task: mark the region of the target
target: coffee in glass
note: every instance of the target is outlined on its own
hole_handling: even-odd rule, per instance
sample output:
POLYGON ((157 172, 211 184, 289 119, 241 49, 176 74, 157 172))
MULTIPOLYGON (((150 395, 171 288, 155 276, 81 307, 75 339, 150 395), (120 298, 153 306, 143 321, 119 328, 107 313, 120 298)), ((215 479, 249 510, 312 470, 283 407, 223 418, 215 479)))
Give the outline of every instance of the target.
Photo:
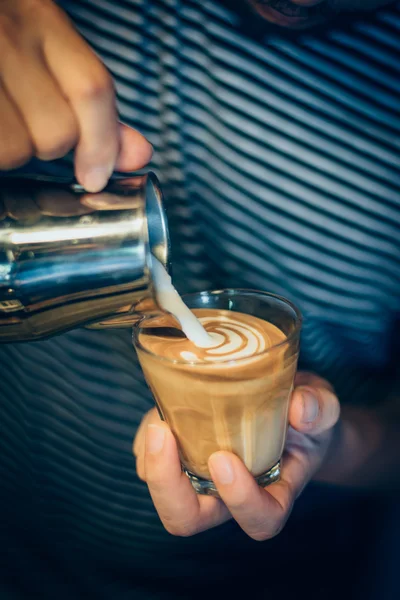
POLYGON ((182 334, 175 319, 168 314, 144 318, 134 329, 134 342, 146 380, 153 393, 162 419, 168 423, 177 440, 182 465, 197 492, 218 495, 208 468, 208 460, 211 454, 220 450, 227 450, 239 456, 261 487, 279 479, 281 458, 286 437, 289 404, 297 364, 301 318, 297 309, 287 300, 267 293, 249 290, 224 290, 189 295, 182 297, 213 340, 213 345, 198 348, 182 334))

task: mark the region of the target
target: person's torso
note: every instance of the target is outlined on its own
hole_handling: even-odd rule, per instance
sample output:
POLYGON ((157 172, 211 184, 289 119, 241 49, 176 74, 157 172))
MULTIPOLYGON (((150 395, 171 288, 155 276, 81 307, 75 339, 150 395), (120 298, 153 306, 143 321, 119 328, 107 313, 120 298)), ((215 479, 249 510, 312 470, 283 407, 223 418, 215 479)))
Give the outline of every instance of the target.
MULTIPOLYGON (((153 166, 163 182, 171 228, 175 279, 180 291, 229 286, 263 289, 289 297, 305 315, 301 365, 331 379, 344 401, 371 402, 382 400, 392 382, 400 312, 399 170, 400 80, 399 6, 392 6, 374 15, 316 32, 294 36, 267 29, 264 35, 251 36, 252 26, 215 2, 158 0, 154 1, 68 0, 60 2, 115 77, 121 119, 146 135, 155 148, 153 166)), ((130 445, 141 417, 153 404, 131 348, 129 332, 93 332, 78 330, 44 342, 0 347, 2 369, 1 406, 3 434, 0 441, 1 469, 10 519, 29 501, 33 522, 20 521, 33 537, 40 531, 45 539, 56 539, 56 557, 82 547, 93 560, 104 560, 111 548, 121 571, 133 562, 139 565, 167 551, 184 565, 188 552, 201 555, 210 544, 227 549, 233 542, 246 544, 233 526, 189 540, 176 540, 163 531, 145 485, 136 478, 130 445)), ((70 168, 69 164, 41 164, 42 171, 55 172, 70 168)))

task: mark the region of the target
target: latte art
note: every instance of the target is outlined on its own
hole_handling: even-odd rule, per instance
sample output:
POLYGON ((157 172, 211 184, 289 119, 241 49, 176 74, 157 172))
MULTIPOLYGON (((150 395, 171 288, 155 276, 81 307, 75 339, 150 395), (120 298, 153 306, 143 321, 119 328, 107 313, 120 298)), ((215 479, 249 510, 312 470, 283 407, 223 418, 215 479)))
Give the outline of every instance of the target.
POLYGON ((143 328, 142 343, 147 349, 156 354, 162 352, 163 357, 173 360, 194 363, 207 363, 211 367, 215 366, 222 367, 231 365, 235 361, 259 356, 269 348, 278 344, 285 340, 285 336, 278 328, 263 320, 243 313, 225 310, 195 309, 194 314, 208 335, 210 342, 207 347, 199 347, 185 337, 165 336, 166 327, 176 327, 176 322, 172 321, 170 315, 164 315, 152 321, 151 335, 146 336, 143 328), (157 335, 155 325, 159 328, 160 335, 157 335))
POLYGON ((196 352, 181 352, 182 359, 203 360, 212 361, 235 360, 251 356, 262 352, 266 349, 267 343, 264 335, 260 331, 248 324, 242 323, 235 319, 228 317, 222 317, 218 320, 202 316, 199 320, 214 342, 210 347, 203 349, 201 359, 196 352))
POLYGON ((209 480, 208 457, 219 449, 231 451, 241 458, 251 473, 257 477, 275 466, 281 457, 286 432, 289 401, 296 367, 297 351, 290 349, 287 337, 276 325, 256 316, 217 308, 194 308, 193 313, 211 341, 206 347, 198 347, 179 330, 177 321, 170 315, 161 315, 144 321, 140 327, 137 348, 142 368, 163 416, 178 440, 181 460, 187 470, 198 477, 209 480))

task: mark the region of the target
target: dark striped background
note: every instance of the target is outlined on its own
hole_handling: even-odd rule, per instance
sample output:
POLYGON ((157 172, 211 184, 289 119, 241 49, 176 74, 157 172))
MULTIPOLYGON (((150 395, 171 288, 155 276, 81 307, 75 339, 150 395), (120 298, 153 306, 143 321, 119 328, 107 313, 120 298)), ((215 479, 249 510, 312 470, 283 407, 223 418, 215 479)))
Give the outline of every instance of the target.
MULTIPOLYGON (((343 20, 316 32, 293 35, 258 25, 247 13, 230 11, 217 2, 194 0, 82 0, 60 2, 114 75, 122 119, 145 134, 156 148, 153 165, 164 185, 172 233, 176 284, 182 291, 224 286, 255 287, 283 294, 297 303, 305 315, 301 363, 332 380, 344 402, 369 403, 383 401, 396 375, 395 339, 399 331, 400 289, 399 193, 400 189, 400 3, 394 4, 371 15, 343 20)), ((93 332, 79 330, 45 342, 0 348, 2 375, 0 462, 4 511, 10 536, 5 543, 25 577, 18 577, 19 585, 42 593, 45 580, 54 591, 62 579, 66 597, 125 598, 141 590, 141 578, 151 573, 160 581, 169 573, 195 577, 207 565, 209 578, 230 570, 243 553, 256 552, 260 560, 271 560, 270 551, 300 556, 317 532, 295 536, 297 520, 308 525, 307 493, 299 515, 277 543, 253 546, 232 524, 189 540, 174 539, 162 530, 145 486, 135 476, 131 450, 132 436, 151 400, 131 350, 129 332, 93 332)), ((357 519, 348 522, 343 512, 340 525, 331 532, 331 548, 342 547, 357 519)), ((67 163, 40 165, 41 170, 55 172, 70 168, 67 163)))

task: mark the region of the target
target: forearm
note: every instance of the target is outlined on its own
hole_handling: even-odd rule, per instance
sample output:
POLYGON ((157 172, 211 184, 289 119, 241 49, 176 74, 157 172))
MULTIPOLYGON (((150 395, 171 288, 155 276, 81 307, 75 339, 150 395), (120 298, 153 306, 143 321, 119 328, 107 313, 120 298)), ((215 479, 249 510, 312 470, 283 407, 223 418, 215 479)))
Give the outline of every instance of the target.
POLYGON ((317 480, 329 483, 347 486, 387 490, 400 490, 400 414, 392 408, 379 410, 345 407, 342 411, 342 415, 335 429, 333 438, 324 461, 315 478, 317 480))

